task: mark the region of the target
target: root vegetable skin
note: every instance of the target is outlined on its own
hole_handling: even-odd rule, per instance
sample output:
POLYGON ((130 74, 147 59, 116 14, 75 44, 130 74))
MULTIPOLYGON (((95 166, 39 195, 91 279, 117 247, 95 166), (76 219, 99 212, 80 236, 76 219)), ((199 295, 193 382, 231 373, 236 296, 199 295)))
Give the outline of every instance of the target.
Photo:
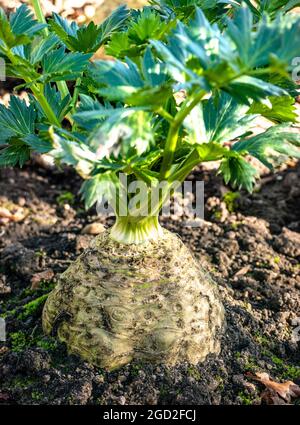
POLYGON ((108 230, 94 239, 90 246, 62 275, 58 284, 47 300, 43 313, 43 329, 49 334, 57 331, 59 339, 67 344, 69 351, 101 367, 112 369, 119 367, 134 359, 164 363, 170 365, 185 361, 195 364, 204 360, 209 353, 218 353, 220 349, 220 337, 224 321, 224 310, 219 298, 216 286, 197 263, 189 251, 178 237, 165 229, 159 240, 139 245, 124 245, 111 240, 108 230))

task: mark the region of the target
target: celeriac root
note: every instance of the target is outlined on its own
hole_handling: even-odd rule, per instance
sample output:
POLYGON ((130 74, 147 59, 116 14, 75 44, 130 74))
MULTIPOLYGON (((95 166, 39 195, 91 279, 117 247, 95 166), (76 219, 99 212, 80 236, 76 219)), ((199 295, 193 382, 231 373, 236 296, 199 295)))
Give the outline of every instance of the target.
POLYGON ((178 237, 167 230, 163 230, 163 235, 158 240, 139 245, 123 245, 109 239, 109 232, 105 232, 95 238, 90 246, 61 276, 59 283, 49 296, 43 311, 43 326, 46 333, 57 333, 60 340, 66 342, 69 352, 77 354, 86 360, 99 366, 111 369, 121 366, 134 359, 171 364, 186 361, 194 364, 204 360, 209 353, 218 353, 220 348, 219 340, 224 321, 224 311, 215 285, 194 259, 190 252, 178 237))

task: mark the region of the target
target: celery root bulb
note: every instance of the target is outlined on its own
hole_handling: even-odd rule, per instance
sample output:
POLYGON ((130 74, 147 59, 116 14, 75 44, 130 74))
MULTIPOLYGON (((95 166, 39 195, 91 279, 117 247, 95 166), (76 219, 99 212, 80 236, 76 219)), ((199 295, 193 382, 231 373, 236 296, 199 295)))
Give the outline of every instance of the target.
POLYGON ((157 241, 152 241, 139 245, 126 245, 115 242, 109 236, 109 232, 105 232, 94 239, 90 246, 62 275, 55 289, 50 294, 43 310, 43 326, 46 333, 57 334, 60 340, 66 343, 69 351, 98 366, 111 369, 124 365, 133 359, 164 363, 170 365, 180 362, 187 361, 194 364, 204 360, 209 353, 218 353, 220 348, 219 340, 224 320, 224 311, 215 285, 197 263, 187 248, 178 237, 164 229, 161 236, 157 241))

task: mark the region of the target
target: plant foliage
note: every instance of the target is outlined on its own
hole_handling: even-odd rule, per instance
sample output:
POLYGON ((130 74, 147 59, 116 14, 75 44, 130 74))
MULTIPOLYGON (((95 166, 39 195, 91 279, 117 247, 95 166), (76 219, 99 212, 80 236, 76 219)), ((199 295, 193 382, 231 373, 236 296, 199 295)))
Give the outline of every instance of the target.
POLYGON ((40 153, 49 152, 58 161, 74 167, 86 181, 81 189, 88 208, 103 196, 109 196, 112 186, 118 186, 118 174, 122 172, 151 186, 165 180, 170 184, 175 181, 182 181, 197 164, 206 161, 220 161, 219 171, 224 177, 226 183, 251 191, 258 176, 255 166, 247 161, 252 156, 270 168, 290 157, 300 158, 300 136, 293 128, 297 120, 294 105, 296 87, 291 78, 291 60, 298 55, 300 40, 300 18, 289 11, 300 2, 294 1, 257 1, 255 7, 250 1, 184 0, 156 0, 140 11, 128 11, 124 6, 118 9, 100 25, 92 23, 80 27, 74 22, 70 23, 55 13, 47 23, 38 23, 25 4, 9 17, 0 11, 0 54, 7 62, 8 75, 23 79, 23 85, 30 92, 28 104, 13 96, 8 107, 0 106, 1 144, 0 165, 23 165, 33 150, 40 153), (270 121, 270 129, 254 136, 251 130, 256 119, 261 116, 270 121), (114 60, 92 60, 93 53, 103 44, 114 60))

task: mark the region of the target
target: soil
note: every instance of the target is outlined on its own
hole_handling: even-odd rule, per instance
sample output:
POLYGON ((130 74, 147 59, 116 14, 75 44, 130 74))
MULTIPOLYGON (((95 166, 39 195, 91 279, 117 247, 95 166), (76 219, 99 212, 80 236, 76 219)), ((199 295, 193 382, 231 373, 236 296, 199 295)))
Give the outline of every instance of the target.
POLYGON ((184 363, 174 367, 135 362, 110 373, 86 363, 74 355, 68 355, 64 345, 43 334, 41 323, 41 311, 48 293, 55 285, 57 278, 89 243, 93 236, 80 233, 88 223, 99 222, 109 227, 114 218, 98 217, 93 209, 85 213, 78 195, 81 180, 69 170, 45 170, 32 163, 20 170, 4 169, 0 171, 0 204, 11 211, 18 210, 23 220, 3 223, 0 227, 0 315, 6 319, 7 341, 0 345, 0 403, 13 404, 200 404, 262 404, 263 386, 247 377, 247 372, 266 372, 277 382, 293 381, 296 385, 300 383, 300 356, 298 328, 300 321, 300 164, 295 164, 272 176, 264 176, 261 184, 252 195, 241 193, 236 195, 226 189, 215 172, 198 168, 189 179, 205 181, 205 220, 200 220, 201 227, 187 227, 182 217, 162 218, 162 224, 168 229, 178 234, 218 284, 226 310, 227 329, 222 338, 222 350, 219 356, 211 355, 204 363, 194 366, 184 363))

